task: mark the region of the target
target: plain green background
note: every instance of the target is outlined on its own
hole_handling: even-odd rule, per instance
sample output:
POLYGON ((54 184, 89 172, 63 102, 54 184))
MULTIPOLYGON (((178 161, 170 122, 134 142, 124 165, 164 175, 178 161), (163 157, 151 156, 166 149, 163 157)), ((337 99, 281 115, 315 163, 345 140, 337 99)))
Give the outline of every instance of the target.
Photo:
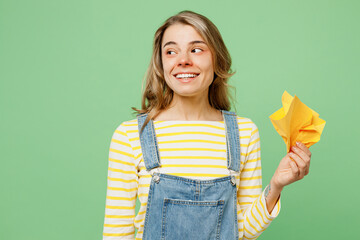
POLYGON ((153 36, 156 30, 168 17, 186 9, 203 14, 213 21, 220 31, 233 59, 232 69, 238 72, 230 79, 230 84, 236 87, 236 111, 239 116, 251 118, 259 128, 262 148, 263 186, 268 183, 280 160, 286 153, 285 144, 272 126, 269 116, 281 107, 281 95, 286 90, 319 113, 327 122, 320 142, 310 148, 313 154, 310 172, 304 179, 285 188, 282 195, 282 208, 279 216, 259 239, 354 239, 359 221, 359 128, 360 32, 360 1, 303 0, 245 1, 168 1, 73 0, 63 1, 40 0, 24 1, 0 0, 0 113, 1 169, 0 239, 15 240, 101 239, 104 219, 109 145, 113 132, 121 122, 135 118, 130 107, 140 108, 141 84, 150 59, 153 36))

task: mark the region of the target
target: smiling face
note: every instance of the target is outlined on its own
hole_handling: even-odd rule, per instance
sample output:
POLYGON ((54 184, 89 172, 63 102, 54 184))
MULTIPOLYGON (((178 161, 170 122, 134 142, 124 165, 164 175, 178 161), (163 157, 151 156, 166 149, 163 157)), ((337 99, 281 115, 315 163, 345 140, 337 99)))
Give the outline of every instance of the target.
POLYGON ((181 96, 198 96, 207 97, 208 93, 208 89, 214 78, 214 71, 211 51, 205 41, 201 36, 192 26, 178 23, 167 28, 164 33, 161 45, 162 62, 163 66, 165 80, 167 84, 174 92, 174 97, 181 96), (193 75, 179 75, 179 73, 190 73, 193 75))

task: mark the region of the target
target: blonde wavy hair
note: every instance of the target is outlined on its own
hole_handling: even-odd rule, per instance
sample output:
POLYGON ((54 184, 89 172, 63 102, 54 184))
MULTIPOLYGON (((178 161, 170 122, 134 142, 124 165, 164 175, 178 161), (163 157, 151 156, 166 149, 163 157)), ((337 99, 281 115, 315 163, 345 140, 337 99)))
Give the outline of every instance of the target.
POLYGON ((231 107, 229 97, 234 104, 234 99, 230 94, 228 88, 234 88, 236 95, 236 89, 227 83, 229 78, 237 72, 231 70, 231 66, 232 60, 218 29, 209 19, 202 15, 188 10, 184 10, 169 18, 159 27, 154 36, 152 57, 144 78, 143 85, 145 80, 146 86, 144 92, 142 84, 142 102, 141 109, 132 108, 135 112, 132 114, 149 113, 140 132, 141 133, 144 127, 150 120, 155 118, 161 111, 167 109, 173 98, 174 91, 166 84, 164 77, 164 73, 162 64, 161 45, 165 30, 171 25, 179 23, 192 26, 203 38, 212 52, 214 68, 214 77, 213 81, 209 87, 208 97, 209 103, 214 109, 230 111, 231 107))

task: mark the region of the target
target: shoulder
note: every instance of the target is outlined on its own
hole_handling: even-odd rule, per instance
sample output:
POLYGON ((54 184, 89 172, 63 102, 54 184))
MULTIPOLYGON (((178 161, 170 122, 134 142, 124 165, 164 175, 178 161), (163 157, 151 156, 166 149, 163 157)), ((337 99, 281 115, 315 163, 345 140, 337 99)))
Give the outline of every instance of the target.
POLYGON ((259 136, 259 131, 257 126, 251 118, 245 117, 237 116, 238 126, 240 134, 240 136, 242 136, 248 138, 258 138, 259 136))
POLYGON ((133 131, 131 130, 137 129, 137 119, 131 119, 119 123, 116 128, 115 133, 118 133, 127 135, 127 133, 133 131))
POLYGON ((257 129, 257 125, 253 122, 251 118, 239 116, 237 114, 237 120, 239 128, 239 129, 250 128, 254 130, 255 129, 257 129))

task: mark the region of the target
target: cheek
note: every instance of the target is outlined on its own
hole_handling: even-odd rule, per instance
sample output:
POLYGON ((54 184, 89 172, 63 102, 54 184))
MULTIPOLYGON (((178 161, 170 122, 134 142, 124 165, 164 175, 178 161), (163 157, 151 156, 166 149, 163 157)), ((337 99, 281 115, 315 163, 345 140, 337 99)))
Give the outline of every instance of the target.
POLYGON ((208 71, 214 72, 213 62, 210 60, 208 61, 207 62, 207 68, 210 70, 208 71))
POLYGON ((163 63, 163 66, 164 74, 167 75, 171 74, 172 69, 173 65, 172 65, 171 61, 165 60, 167 61, 163 61, 162 65, 163 63))
POLYGON ((167 62, 163 62, 163 73, 165 81, 168 84, 166 85, 171 85, 171 80, 172 66, 167 62))
POLYGON ((203 56, 203 57, 198 59, 197 63, 203 70, 204 71, 209 72, 207 73, 214 72, 212 59, 208 56, 203 56))
POLYGON ((203 70, 207 72, 206 73, 207 77, 211 78, 211 81, 214 75, 214 69, 211 62, 209 63, 208 63, 205 65, 203 65, 203 70))

